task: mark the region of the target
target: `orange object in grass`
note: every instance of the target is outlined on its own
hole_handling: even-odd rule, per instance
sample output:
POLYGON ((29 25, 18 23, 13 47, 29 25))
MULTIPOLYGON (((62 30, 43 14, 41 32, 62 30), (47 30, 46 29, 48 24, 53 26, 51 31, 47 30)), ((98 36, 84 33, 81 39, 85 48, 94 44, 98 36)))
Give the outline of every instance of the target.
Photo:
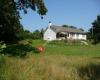
POLYGON ((36 49, 37 52, 39 53, 44 52, 44 46, 37 46, 36 49))

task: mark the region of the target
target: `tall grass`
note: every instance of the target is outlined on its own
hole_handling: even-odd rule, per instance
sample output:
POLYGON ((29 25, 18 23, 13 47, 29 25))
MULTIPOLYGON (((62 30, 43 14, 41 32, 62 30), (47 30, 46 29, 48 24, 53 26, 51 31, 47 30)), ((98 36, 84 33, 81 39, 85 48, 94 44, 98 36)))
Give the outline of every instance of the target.
MULTIPOLYGON (((90 80, 88 79, 92 80, 90 75, 89 77, 88 74, 93 74, 91 75, 99 73, 97 72, 100 70, 99 68, 96 67, 99 66, 94 64, 98 64, 100 63, 100 59, 96 58, 81 57, 75 56, 63 56, 65 55, 59 56, 61 55, 56 56, 50 55, 52 56, 48 55, 50 56, 44 55, 40 55, 34 56, 32 55, 27 58, 22 59, 18 58, 3 56, 2 58, 3 62, 4 63, 0 63, 0 80, 90 80), (91 67, 89 68, 88 64, 89 66, 91 63, 95 65, 95 66, 91 68, 91 67), (99 69, 99 70, 96 70, 95 69, 95 68, 99 69), (90 69, 90 71, 88 70, 90 69), (84 70, 84 74, 83 72, 84 70), (94 73, 92 72, 94 71, 94 73)), ((98 75, 100 76, 100 74, 97 75, 98 78, 97 79, 95 78, 94 80, 99 80, 100 78, 99 79, 98 75)), ((0 61, 1 62, 1 58, 0 61)))
MULTIPOLYGON (((99 70, 100 64, 100 45, 93 46, 93 45, 86 46, 84 45, 70 44, 66 44, 63 42, 57 42, 59 43, 53 42, 49 42, 45 47, 45 52, 41 54, 34 54, 33 55, 34 51, 27 50, 27 48, 22 47, 26 50, 23 50, 29 52, 28 56, 24 58, 10 56, 9 58, 7 55, 0 55, 0 80, 100 80, 100 68, 99 70)), ((34 47, 38 45, 44 44, 45 42, 46 41, 42 41, 38 40, 39 41, 34 41, 30 44, 32 44, 32 47, 34 47)), ((18 50, 20 50, 19 53, 23 51, 20 49, 18 47, 18 50)), ((13 50, 12 48, 11 50, 13 50)))

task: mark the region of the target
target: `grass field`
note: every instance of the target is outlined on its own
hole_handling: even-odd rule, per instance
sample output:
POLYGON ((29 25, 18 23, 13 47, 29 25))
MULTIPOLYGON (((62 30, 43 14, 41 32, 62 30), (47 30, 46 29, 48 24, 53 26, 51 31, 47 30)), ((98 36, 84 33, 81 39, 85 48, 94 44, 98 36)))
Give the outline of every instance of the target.
MULTIPOLYGON (((94 57, 98 56, 96 57, 100 56, 100 44, 96 45, 89 44, 88 46, 86 45, 82 45, 79 43, 74 43, 70 44, 72 43, 68 43, 57 41, 59 42, 53 41, 55 42, 46 42, 47 44, 45 46, 45 53, 43 54, 48 55, 60 55, 75 56, 89 56, 91 57, 94 56, 92 57, 96 56, 94 57)), ((41 45, 41 41, 36 41, 34 42, 33 40, 33 44, 34 46, 41 45)), ((43 43, 44 45, 44 42, 43 43)))
POLYGON ((10 50, 14 50, 13 53, 17 51, 17 53, 24 52, 30 53, 24 58, 16 57, 10 56, 10 57, 6 55, 5 56, 1 55, 0 58, 0 80, 100 80, 100 45, 93 45, 89 44, 88 46, 84 45, 80 45, 79 43, 72 44, 61 42, 50 42, 45 45, 45 52, 38 54, 34 52, 34 48, 33 50, 31 50, 32 48, 33 47, 44 44, 45 43, 44 41, 36 40, 31 42, 32 46, 31 44, 32 47, 31 47, 27 46, 27 47, 20 45, 14 45, 12 46, 13 48, 10 47, 8 51, 9 51, 10 54, 10 50), (21 46, 20 47, 20 48, 17 47, 21 46), (23 49, 25 50, 20 50, 23 49))

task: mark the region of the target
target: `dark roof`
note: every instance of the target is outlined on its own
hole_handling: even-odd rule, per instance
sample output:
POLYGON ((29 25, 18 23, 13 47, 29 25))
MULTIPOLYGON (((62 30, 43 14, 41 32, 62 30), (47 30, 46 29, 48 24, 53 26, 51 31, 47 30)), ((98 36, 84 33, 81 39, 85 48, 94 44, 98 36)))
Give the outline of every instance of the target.
POLYGON ((84 34, 85 32, 79 29, 72 28, 59 26, 53 25, 49 27, 55 32, 58 33, 58 32, 62 32, 75 33, 80 33, 84 34))

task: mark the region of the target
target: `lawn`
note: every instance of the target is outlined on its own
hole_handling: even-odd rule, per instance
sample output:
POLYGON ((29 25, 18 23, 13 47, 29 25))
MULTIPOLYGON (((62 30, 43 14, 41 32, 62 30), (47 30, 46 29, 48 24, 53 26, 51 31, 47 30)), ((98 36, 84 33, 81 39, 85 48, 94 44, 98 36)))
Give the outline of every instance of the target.
POLYGON ((0 55, 0 80, 100 80, 100 45, 93 45, 89 44, 88 46, 84 45, 80 45, 79 43, 72 44, 61 42, 47 42, 39 40, 35 40, 31 42, 31 46, 30 48, 28 44, 26 47, 22 45, 9 45, 7 51, 12 52, 14 55, 14 52, 18 53, 16 54, 24 52, 29 54, 27 56, 23 58, 11 56, 5 55, 0 55), (34 47, 40 45, 45 44, 46 42, 45 48, 45 52, 44 52, 40 54, 36 54, 38 53, 34 52, 34 47), (33 51, 32 49, 33 47, 33 51), (11 51, 12 50, 14 51, 11 51))
MULTIPOLYGON (((47 55, 59 55, 74 56, 88 56, 93 57, 96 56, 94 57, 98 56, 96 57, 100 56, 100 44, 96 45, 88 44, 90 45, 82 45, 79 43, 74 43, 70 44, 72 43, 68 43, 57 41, 59 42, 54 41, 54 42, 43 42, 44 45, 46 43, 45 48, 45 52, 42 54, 47 55)), ((35 46, 38 45, 41 45, 42 44, 41 41, 37 41, 37 44, 35 44, 35 46)), ((35 42, 33 40, 33 46, 35 42)))

